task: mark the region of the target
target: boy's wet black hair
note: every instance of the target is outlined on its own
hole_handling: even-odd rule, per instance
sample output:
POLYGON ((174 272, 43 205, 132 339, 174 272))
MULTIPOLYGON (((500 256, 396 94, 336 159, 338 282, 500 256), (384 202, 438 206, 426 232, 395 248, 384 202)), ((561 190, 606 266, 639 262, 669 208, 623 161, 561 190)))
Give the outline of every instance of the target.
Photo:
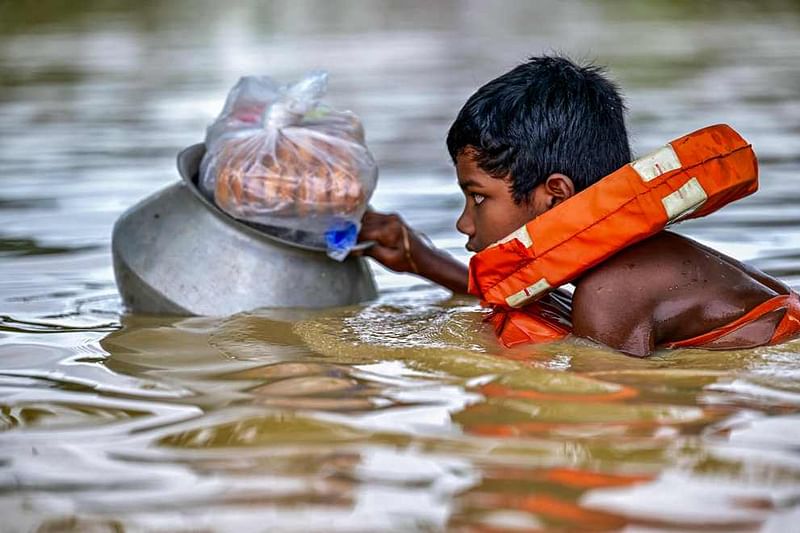
POLYGON ((617 86, 606 78, 602 68, 592 65, 580 66, 563 57, 546 56, 533 58, 486 84, 471 96, 460 111, 447 136, 447 146, 454 163, 458 155, 466 149, 474 150, 474 157, 480 168, 492 176, 500 178, 511 174, 513 200, 519 203, 528 200, 534 189, 552 173, 561 173, 571 178, 577 191, 583 190, 604 176, 630 162, 631 154, 624 119, 625 106, 617 86))

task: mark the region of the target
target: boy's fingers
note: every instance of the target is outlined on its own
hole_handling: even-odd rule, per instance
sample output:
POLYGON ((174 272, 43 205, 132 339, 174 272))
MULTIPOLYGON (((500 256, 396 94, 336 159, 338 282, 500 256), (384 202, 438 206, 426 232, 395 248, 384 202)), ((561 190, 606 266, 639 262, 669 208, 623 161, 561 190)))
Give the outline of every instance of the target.
POLYGON ((373 240, 363 239, 356 244, 350 250, 348 255, 359 256, 363 255, 363 251, 376 245, 377 243, 373 240))
POLYGON ((392 223, 400 222, 400 216, 394 213, 381 213, 374 211, 366 211, 362 218, 362 225, 368 225, 375 224, 384 225, 392 223))
POLYGON ((361 242, 370 240, 375 241, 376 245, 373 248, 380 246, 392 247, 396 244, 396 240, 390 231, 387 231, 387 227, 383 225, 368 226, 364 225, 358 235, 358 241, 361 242))
POLYGON ((404 245, 403 230, 404 224, 401 218, 396 214, 388 214, 373 212, 367 212, 362 219, 362 226, 358 236, 358 242, 374 241, 374 244, 359 254, 372 257, 385 266, 396 271, 405 271, 405 266, 406 257, 404 245))
POLYGON ((362 224, 370 223, 374 223, 376 221, 386 216, 383 214, 375 211, 367 210, 362 217, 362 224))
POLYGON ((381 263, 387 266, 393 266, 401 258, 398 250, 384 246, 379 245, 375 245, 363 251, 364 255, 372 257, 381 263))
POLYGON ((383 227, 385 225, 385 221, 380 218, 376 217, 365 217, 362 221, 361 229, 361 233, 383 227))
POLYGON ((358 242, 362 242, 368 240, 374 240, 378 242, 381 241, 377 238, 379 233, 379 229, 371 226, 363 225, 359 233, 357 238, 358 242))

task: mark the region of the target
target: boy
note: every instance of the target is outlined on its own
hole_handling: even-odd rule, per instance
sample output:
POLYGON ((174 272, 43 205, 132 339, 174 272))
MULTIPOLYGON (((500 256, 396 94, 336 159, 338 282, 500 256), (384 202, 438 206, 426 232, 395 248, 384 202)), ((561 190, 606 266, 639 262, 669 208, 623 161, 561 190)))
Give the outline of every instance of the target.
MULTIPOLYGON (((594 66, 579 66, 562 57, 535 57, 481 87, 465 104, 448 132, 447 145, 467 202, 456 229, 468 236, 467 250, 478 252, 632 160, 624 120, 624 104, 616 87, 594 66)), ((755 269, 689 239, 666 231, 626 248, 573 281, 575 287, 570 308, 563 292, 553 292, 542 302, 571 314, 572 332, 631 355, 645 357, 661 346, 678 345, 732 324, 736 326, 689 345, 715 349, 749 348, 770 343, 777 328, 787 329, 785 318, 800 331, 800 302, 787 286, 755 269), (788 303, 763 312, 747 313, 773 299, 788 303)), ((394 271, 416 273, 458 293, 467 293, 468 269, 447 254, 424 243, 397 216, 367 212, 359 239, 377 242, 366 253, 394 271)))

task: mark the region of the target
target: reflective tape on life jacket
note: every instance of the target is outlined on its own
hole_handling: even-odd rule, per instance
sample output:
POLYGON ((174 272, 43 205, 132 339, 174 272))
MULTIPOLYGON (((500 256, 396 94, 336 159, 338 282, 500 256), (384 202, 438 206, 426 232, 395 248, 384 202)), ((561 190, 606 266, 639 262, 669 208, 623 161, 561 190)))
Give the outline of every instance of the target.
MULTIPOLYGON (((732 202, 755 192, 758 187, 756 156, 748 143, 728 125, 714 125, 686 135, 606 176, 591 186, 537 217, 503 239, 474 255, 469 264, 469 291, 499 311, 522 308, 557 287, 571 281, 624 248, 653 235, 670 225, 683 220, 705 216, 732 202)), ((495 316, 492 321, 498 326, 501 319, 495 316)))

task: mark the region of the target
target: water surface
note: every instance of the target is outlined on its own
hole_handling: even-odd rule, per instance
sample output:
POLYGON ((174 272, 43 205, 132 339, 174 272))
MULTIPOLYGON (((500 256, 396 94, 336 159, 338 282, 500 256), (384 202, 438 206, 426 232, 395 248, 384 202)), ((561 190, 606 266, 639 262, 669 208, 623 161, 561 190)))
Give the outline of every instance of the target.
POLYGON ((0 2, 0 478, 3 531, 464 530, 653 530, 789 531, 800 519, 800 342, 754 350, 661 352, 647 360, 634 359, 580 341, 502 351, 482 327, 476 302, 373 265, 381 293, 378 301, 356 307, 313 312, 261 310, 229 317, 177 318, 124 315, 114 284, 109 245, 112 223, 129 205, 177 179, 173 158, 180 149, 200 140, 238 75, 264 73, 288 80, 318 66, 331 70, 330 102, 360 113, 381 172, 375 208, 397 211, 439 245, 465 261, 464 240, 453 227, 462 203, 444 145, 445 131, 462 103, 479 85, 532 54, 556 49, 605 63, 627 94, 633 147, 640 155, 677 136, 712 123, 728 122, 752 142, 760 159, 762 190, 710 218, 681 225, 680 231, 757 266, 800 289, 800 52, 800 11, 796 3, 668 2, 436 2, 182 2, 0 2))

